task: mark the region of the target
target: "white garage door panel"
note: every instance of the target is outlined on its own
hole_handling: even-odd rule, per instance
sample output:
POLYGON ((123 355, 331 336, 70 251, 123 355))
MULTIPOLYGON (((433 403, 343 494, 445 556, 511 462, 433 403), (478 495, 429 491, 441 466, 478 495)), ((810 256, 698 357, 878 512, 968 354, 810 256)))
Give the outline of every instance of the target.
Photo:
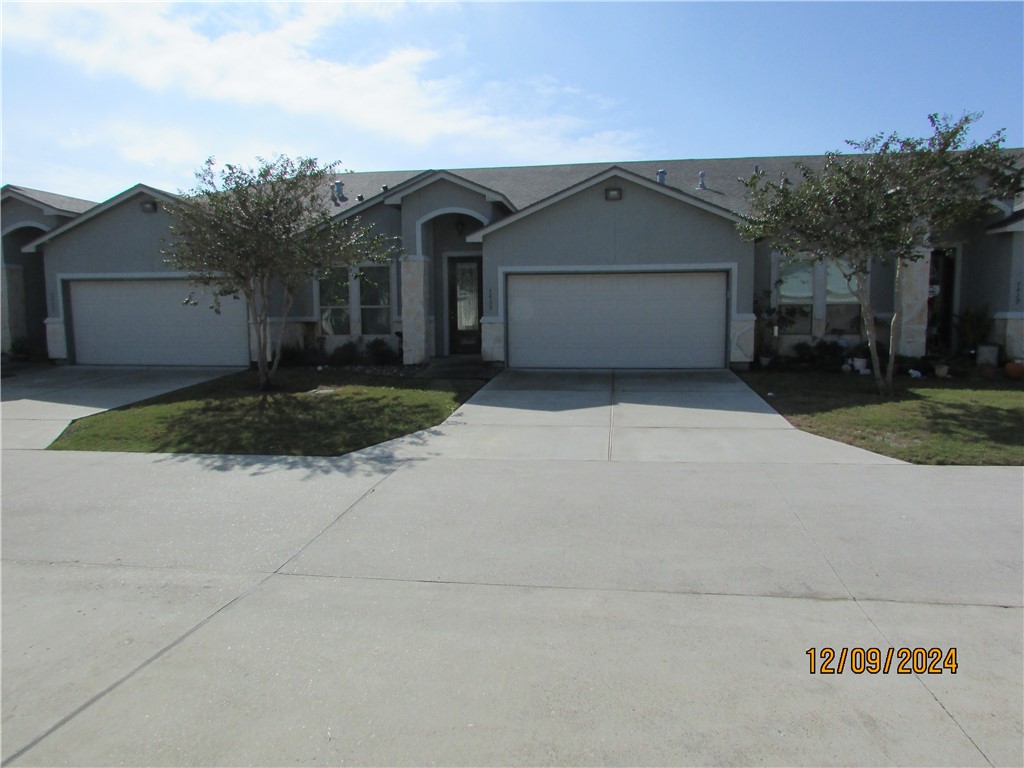
POLYGON ((635 273, 510 275, 508 279, 508 343, 509 367, 719 368, 725 366, 726 312, 726 273, 635 273))
POLYGON ((199 306, 189 307, 181 304, 191 289, 185 280, 110 280, 106 281, 73 281, 70 290, 76 362, 80 364, 141 365, 249 365, 247 317, 245 302, 223 299, 219 316, 209 308, 209 294, 193 291, 199 306))

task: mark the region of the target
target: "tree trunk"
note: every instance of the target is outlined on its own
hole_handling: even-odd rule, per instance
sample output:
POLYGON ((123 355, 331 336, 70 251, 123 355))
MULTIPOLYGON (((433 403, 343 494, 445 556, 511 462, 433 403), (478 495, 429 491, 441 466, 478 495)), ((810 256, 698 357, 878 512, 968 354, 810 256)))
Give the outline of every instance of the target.
POLYGON ((284 298, 285 302, 281 317, 281 327, 278 333, 273 363, 268 376, 268 381, 276 373, 280 360, 282 351, 285 327, 286 320, 293 302, 293 294, 290 288, 286 288, 284 298))
POLYGON ((893 304, 894 310, 890 323, 889 344, 889 358, 885 381, 885 394, 891 396, 893 392, 893 378, 898 347, 900 342, 901 330, 901 304, 903 276, 903 262, 902 258, 896 258, 895 268, 893 304))
POLYGON ((257 348, 258 389, 262 391, 269 389, 271 378, 267 355, 269 332, 269 301, 268 288, 266 279, 253 279, 253 291, 255 302, 258 306, 255 307, 254 316, 256 328, 257 348))
POLYGON ((875 330, 873 313, 869 293, 865 284, 866 280, 861 279, 858 283, 855 294, 861 306, 862 324, 867 340, 871 362, 873 375, 879 395, 884 393, 884 383, 877 350, 877 338, 875 330))

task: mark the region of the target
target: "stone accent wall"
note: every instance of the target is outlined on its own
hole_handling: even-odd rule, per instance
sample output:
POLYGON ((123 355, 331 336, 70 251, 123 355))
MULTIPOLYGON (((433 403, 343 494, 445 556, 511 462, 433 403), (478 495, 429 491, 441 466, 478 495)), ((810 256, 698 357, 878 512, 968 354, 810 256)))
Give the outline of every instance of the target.
POLYGON ((753 360, 755 339, 755 316, 751 314, 735 315, 730 322, 730 346, 729 363, 748 363, 753 360))
POLYGON ((902 267, 903 271, 901 295, 897 297, 901 313, 902 326, 898 353, 910 357, 920 357, 925 356, 928 319, 929 257, 924 257, 902 267))
POLYGON ((402 280, 403 362, 408 365, 423 363, 429 359, 428 338, 426 279, 429 259, 420 255, 405 255, 401 257, 402 280))
POLYGON ((1024 313, 997 313, 994 317, 992 338, 1003 347, 1005 358, 1009 360, 1024 359, 1024 313))
POLYGON ((47 342, 47 350, 49 358, 55 360, 67 360, 68 356, 67 342, 65 328, 63 319, 58 317, 53 317, 45 319, 45 327, 47 342))
POLYGON ((502 318, 492 317, 483 317, 481 321, 481 332, 482 336, 481 353, 483 361, 504 362, 505 354, 504 348, 505 338, 505 326, 502 318))

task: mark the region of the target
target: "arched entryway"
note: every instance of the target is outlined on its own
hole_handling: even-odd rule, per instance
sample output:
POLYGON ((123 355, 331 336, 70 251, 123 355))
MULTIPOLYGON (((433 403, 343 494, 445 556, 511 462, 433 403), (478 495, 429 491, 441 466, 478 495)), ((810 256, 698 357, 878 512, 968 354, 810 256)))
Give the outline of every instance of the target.
POLYGON ((23 226, 4 233, 2 239, 4 320, 7 325, 4 335, 4 351, 18 355, 24 354, 34 359, 47 359, 47 348, 45 322, 47 313, 45 274, 42 255, 38 253, 22 253, 22 248, 30 242, 45 234, 45 229, 33 226, 23 226))
POLYGON ((469 209, 452 208, 434 212, 419 222, 419 240, 424 253, 431 261, 433 347, 436 355, 479 354, 481 350, 481 332, 480 319, 484 313, 482 253, 479 245, 466 243, 466 237, 490 222, 482 214, 469 209))

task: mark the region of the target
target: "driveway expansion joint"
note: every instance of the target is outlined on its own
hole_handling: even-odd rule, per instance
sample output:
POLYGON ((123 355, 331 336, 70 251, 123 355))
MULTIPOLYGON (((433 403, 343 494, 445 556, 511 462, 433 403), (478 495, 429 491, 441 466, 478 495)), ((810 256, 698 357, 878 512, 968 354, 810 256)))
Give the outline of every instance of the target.
POLYGON ((76 707, 15 752, 0 761, 0 766, 5 766, 21 757, 98 702, 182 643, 215 618, 226 611, 237 603, 263 586, 275 574, 266 574, 262 579, 228 601, 203 619, 168 643, 130 670, 76 707))

